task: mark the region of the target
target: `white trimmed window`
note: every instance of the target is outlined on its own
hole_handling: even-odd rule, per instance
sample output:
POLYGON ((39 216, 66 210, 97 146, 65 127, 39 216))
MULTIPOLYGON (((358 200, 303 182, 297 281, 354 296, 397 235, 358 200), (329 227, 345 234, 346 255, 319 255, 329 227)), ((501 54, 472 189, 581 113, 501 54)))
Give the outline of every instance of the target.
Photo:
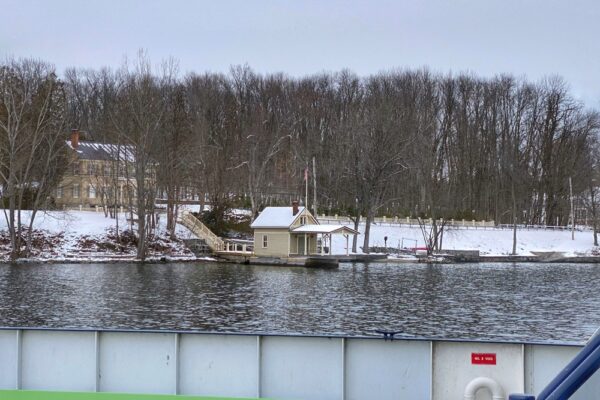
POLYGON ((263 238, 262 246, 263 248, 267 248, 268 246, 268 235, 263 235, 262 240, 263 238))
POLYGON ((301 216, 300 219, 300 225, 305 225, 306 223, 306 216, 301 216))
POLYGON ((75 198, 79 198, 80 194, 80 188, 79 184, 73 184, 72 191, 72 197, 75 198))
POLYGON ((89 185, 88 190, 88 198, 94 199, 95 197, 96 199, 96 190, 94 186, 93 185, 89 185))
POLYGON ((62 198, 63 194, 63 189, 62 187, 58 187, 56 190, 56 198, 62 198))

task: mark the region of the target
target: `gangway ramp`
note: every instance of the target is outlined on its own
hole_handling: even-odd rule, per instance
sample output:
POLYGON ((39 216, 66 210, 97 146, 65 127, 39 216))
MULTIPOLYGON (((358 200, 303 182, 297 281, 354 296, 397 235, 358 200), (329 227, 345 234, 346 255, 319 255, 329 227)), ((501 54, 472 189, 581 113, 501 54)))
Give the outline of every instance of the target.
POLYGON ((216 253, 225 249, 225 244, 223 240, 214 233, 189 211, 185 210, 180 215, 178 222, 189 230, 199 238, 204 240, 211 250, 216 253))

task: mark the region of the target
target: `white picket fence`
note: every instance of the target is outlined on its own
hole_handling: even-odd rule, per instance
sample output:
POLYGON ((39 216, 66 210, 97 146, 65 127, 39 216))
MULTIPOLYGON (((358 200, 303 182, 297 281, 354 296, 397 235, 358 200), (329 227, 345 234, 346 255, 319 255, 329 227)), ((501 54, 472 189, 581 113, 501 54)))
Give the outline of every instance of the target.
MULTIPOLYGON (((454 228, 463 229, 513 229, 513 224, 497 224, 492 220, 488 221, 468 220, 453 220, 445 220, 445 226, 454 228)), ((419 227, 419 220, 408 217, 384 217, 375 217, 373 221, 374 225, 391 226, 398 226, 419 227)), ((321 215, 317 217, 321 224, 334 224, 353 225, 353 220, 346 216, 331 215, 321 215)), ((553 230, 557 231, 572 230, 571 226, 536 225, 518 224, 517 227, 520 230, 553 230)), ((587 231, 593 228, 583 225, 576 225, 575 230, 580 231, 587 231)), ((429 226, 433 223, 431 219, 425 219, 425 224, 429 226)), ((361 223, 364 223, 365 217, 361 217, 361 223)))
MULTIPOLYGON (((460 220, 455 220, 453 219, 444 221, 446 226, 456 227, 461 228, 486 229, 496 228, 495 221, 460 220)), ((377 225, 383 225, 392 226, 394 225, 419 226, 419 220, 408 217, 384 217, 374 217, 373 223, 377 225)), ((319 222, 323 224, 338 224, 350 225, 354 223, 349 217, 336 215, 332 216, 322 215, 318 217, 319 222)), ((432 221, 431 219, 424 219, 426 225, 431 225, 432 221)), ((361 217, 361 222, 365 222, 365 218, 361 217)))

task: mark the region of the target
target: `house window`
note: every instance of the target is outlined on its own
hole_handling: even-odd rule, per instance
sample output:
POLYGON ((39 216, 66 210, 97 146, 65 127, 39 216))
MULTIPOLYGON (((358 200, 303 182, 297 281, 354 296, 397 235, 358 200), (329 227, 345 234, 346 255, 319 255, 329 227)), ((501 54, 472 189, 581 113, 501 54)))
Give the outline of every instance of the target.
POLYGON ((56 190, 56 198, 62 198, 63 194, 63 189, 62 187, 58 187, 56 190))
POLYGON ((96 199, 96 190, 94 186, 93 185, 89 185, 88 190, 88 198, 94 199, 95 197, 96 199))
POLYGON ((306 216, 301 216, 300 219, 300 225, 305 225, 306 223, 306 216))
POLYGON ((268 235, 263 235, 263 246, 261 247, 266 248, 268 247, 268 235))
POLYGON ((80 188, 79 184, 74 184, 72 188, 72 197, 75 198, 79 198, 80 192, 80 188))
POLYGON ((87 163, 88 175, 92 175, 91 176, 95 175, 96 171, 95 164, 94 164, 91 162, 87 163))
POLYGON ((73 175, 79 175, 80 169, 80 163, 81 162, 77 161, 73 163, 73 175))

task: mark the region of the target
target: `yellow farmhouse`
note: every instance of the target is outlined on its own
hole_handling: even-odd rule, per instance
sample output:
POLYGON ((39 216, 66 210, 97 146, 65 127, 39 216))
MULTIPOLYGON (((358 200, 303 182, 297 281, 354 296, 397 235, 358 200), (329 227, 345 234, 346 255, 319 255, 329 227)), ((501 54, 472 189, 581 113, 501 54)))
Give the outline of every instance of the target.
POLYGON ((352 234, 358 234, 356 230, 340 225, 321 225, 305 207, 299 207, 298 202, 294 201, 291 207, 266 207, 250 226, 254 231, 254 255, 261 257, 287 257, 317 255, 331 255, 331 238, 333 234, 343 234, 346 239, 346 254, 348 254, 348 237, 352 234))

